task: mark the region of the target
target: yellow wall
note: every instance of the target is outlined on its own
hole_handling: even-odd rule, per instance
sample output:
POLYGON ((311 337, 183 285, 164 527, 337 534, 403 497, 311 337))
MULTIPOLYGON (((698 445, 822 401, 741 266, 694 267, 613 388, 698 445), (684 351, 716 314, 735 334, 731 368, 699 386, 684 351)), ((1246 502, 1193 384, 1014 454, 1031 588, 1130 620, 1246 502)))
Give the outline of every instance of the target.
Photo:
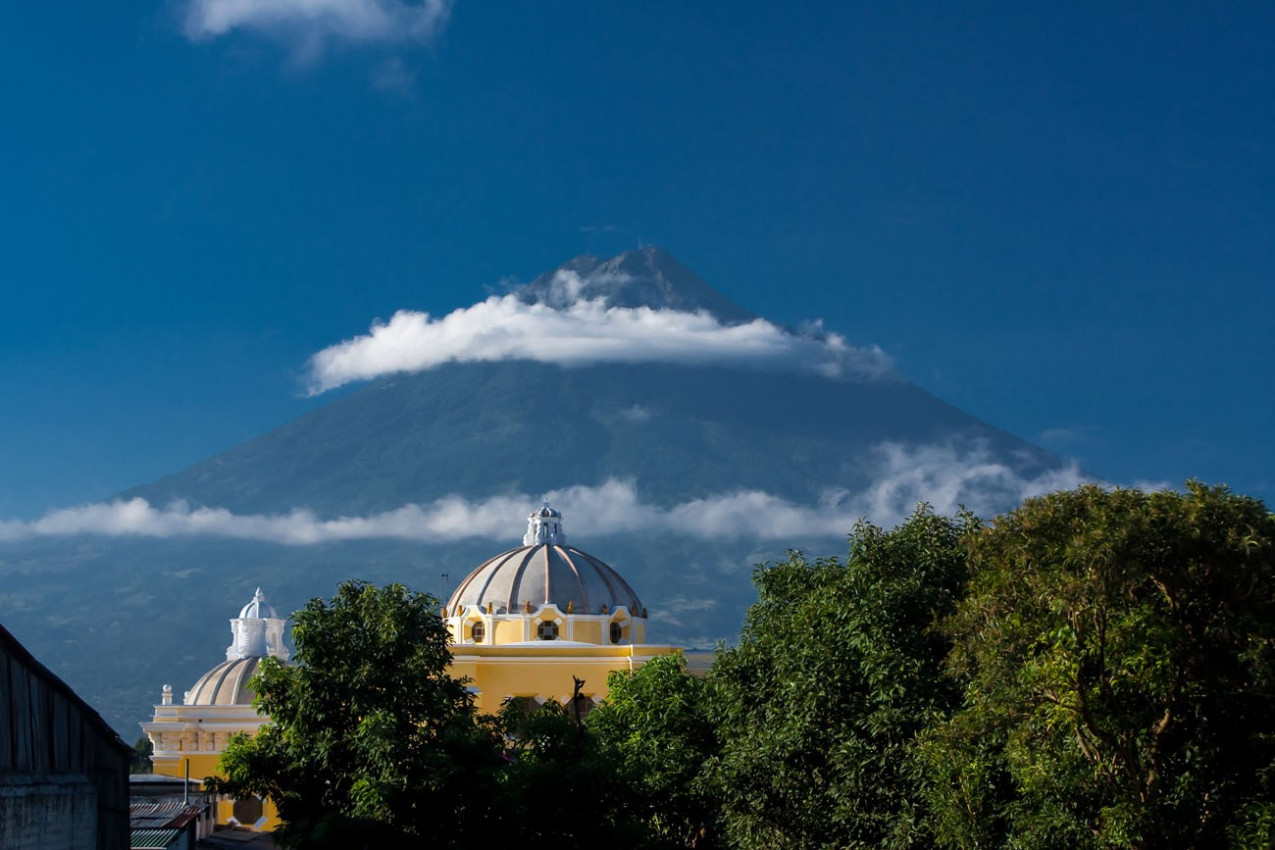
POLYGON ((631 615, 623 606, 602 614, 567 613, 549 602, 532 611, 521 610, 495 614, 479 606, 443 611, 452 638, 453 674, 468 679, 476 692, 479 711, 495 714, 508 697, 528 697, 565 702, 573 695, 573 677, 583 680, 582 694, 599 701, 608 694, 607 677, 611 671, 634 669, 653 657, 681 651, 671 646, 645 646, 646 618, 631 615), (538 630, 542 622, 557 622, 559 631, 557 640, 537 640, 538 630), (473 641, 472 625, 482 621, 485 630, 481 641, 473 641), (618 624, 622 630, 617 643, 611 643, 611 625, 618 624))
MULTIPOLYGON (((525 627, 523 621, 497 621, 494 625, 494 643, 511 643, 525 640, 525 627)), ((492 629, 488 628, 489 634, 492 629)))
MULTIPOLYGON (((185 762, 190 761, 190 777, 201 781, 211 776, 218 775, 217 764, 220 753, 200 753, 189 756, 165 758, 153 757, 153 773, 180 778, 185 776, 185 762)), ((219 825, 227 825, 234 813, 234 800, 219 795, 215 802, 215 822, 219 825)), ((277 811, 273 803, 268 799, 262 802, 262 813, 266 820, 259 829, 263 831, 273 831, 280 823, 277 811)), ((250 829, 258 829, 254 823, 244 823, 240 825, 250 829)))
POLYGON ((601 623, 594 621, 573 622, 571 636, 573 640, 589 643, 598 644, 603 644, 603 629, 601 623))
MULTIPOLYGON (((452 675, 468 678, 477 692, 477 708, 484 713, 497 713, 507 697, 529 697, 566 703, 573 695, 573 676, 584 680, 582 694, 597 701, 607 695, 607 675, 613 670, 631 670, 653 657, 681 651, 668 646, 590 645, 580 646, 557 641, 542 641, 518 646, 453 645, 452 675)), ((156 744, 154 773, 181 778, 189 761, 191 777, 197 779, 218 775, 217 764, 229 726, 252 733, 266 720, 252 713, 251 707, 172 706, 156 706, 155 720, 143 726, 156 744), (178 744, 173 744, 176 728, 188 735, 178 744), (229 713, 244 714, 240 723, 234 723, 229 713), (177 751, 177 746, 192 748, 190 752, 177 751), (208 734, 214 724, 220 732, 208 734)), ((216 822, 225 825, 233 814, 233 800, 223 799, 217 801, 216 822)), ((259 828, 269 831, 280 825, 275 806, 267 800, 262 809, 267 821, 259 828)), ((494 625, 519 628, 518 641, 522 639, 522 623, 515 622, 498 623, 494 625)), ((600 624, 576 623, 576 640, 581 638, 580 627, 593 625, 601 636, 600 624)))
POLYGON ((602 646, 571 646, 552 641, 546 641, 528 646, 453 646, 452 675, 467 678, 477 693, 477 706, 481 712, 496 713, 508 697, 534 697, 567 702, 573 694, 573 676, 585 681, 581 693, 596 700, 604 699, 608 692, 607 677, 612 670, 631 670, 653 657, 681 651, 673 647, 608 645, 602 646))
MULTIPOLYGON (((156 706, 153 721, 142 725, 155 747, 152 759, 154 773, 183 779, 188 762, 190 778, 200 780, 219 774, 216 764, 230 736, 239 732, 255 733, 266 720, 255 713, 251 706, 192 706, 171 704, 156 706)), ((262 811, 265 821, 259 827, 254 823, 241 823, 244 827, 266 831, 274 830, 280 823, 275 806, 266 799, 262 811)), ((233 800, 218 798, 215 813, 217 825, 227 824, 233 814, 233 800)))
MULTIPOLYGON (((470 680, 480 712, 497 713, 508 697, 526 697, 567 703, 573 694, 574 678, 583 679, 581 694, 598 702, 608 695, 607 678, 612 671, 634 669, 654 657, 682 651, 672 646, 644 646, 646 620, 619 609, 610 616, 566 614, 550 604, 531 614, 479 615, 487 633, 483 644, 469 641, 474 615, 448 617, 448 627, 453 637, 451 674, 470 680), (535 640, 537 624, 545 619, 559 622, 560 640, 535 640), (621 643, 610 643, 610 623, 622 623, 621 643)), ((154 772, 180 778, 189 760, 191 777, 199 779, 217 774, 217 761, 231 733, 254 732, 269 719, 256 715, 251 706, 190 706, 169 704, 157 706, 153 722, 142 725, 155 744, 154 772)), ((711 664, 711 654, 688 655, 688 670, 699 675, 711 664)), ((233 801, 223 799, 217 803, 217 822, 224 825, 233 813, 233 801)), ((266 800, 264 830, 272 830, 279 824, 276 808, 266 800)))

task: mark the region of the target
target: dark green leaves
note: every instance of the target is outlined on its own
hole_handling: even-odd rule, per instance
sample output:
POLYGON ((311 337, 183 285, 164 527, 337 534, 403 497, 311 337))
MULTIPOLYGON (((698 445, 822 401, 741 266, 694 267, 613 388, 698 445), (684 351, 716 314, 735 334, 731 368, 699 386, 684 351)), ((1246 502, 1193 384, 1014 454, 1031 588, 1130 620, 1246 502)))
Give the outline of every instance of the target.
POLYGON ((734 847, 909 847, 926 845, 929 825, 918 809, 917 776, 910 749, 917 731, 955 707, 960 693, 941 673, 950 642, 935 626, 955 606, 967 575, 962 536, 977 524, 971 516, 951 521, 922 508, 901 527, 888 532, 866 523, 854 530, 847 565, 831 559, 810 563, 794 552, 786 562, 760 568, 755 576, 760 598, 750 611, 739 646, 721 651, 710 675, 710 708, 722 747, 710 766, 710 776, 723 804, 726 833, 734 847))
POLYGON ((270 796, 287 825, 281 837, 294 846, 359 847, 379 841, 417 840, 435 834, 439 823, 476 826, 489 820, 502 743, 494 724, 480 722, 464 683, 448 675, 448 635, 433 598, 394 584, 381 589, 362 582, 346 582, 331 600, 314 599, 294 617, 295 665, 266 660, 255 682, 258 707, 272 718, 256 737, 235 739, 220 762, 227 778, 216 783, 220 791, 270 796))
POLYGON ((986 843, 1038 847, 1225 847, 1229 836, 1255 835, 1252 824, 1269 817, 1270 795, 1265 776, 1275 754, 1270 739, 1275 694, 1270 677, 1275 622, 1275 525, 1260 502, 1192 483, 1186 494, 1085 488, 1033 499, 972 539, 973 585, 949 627, 956 644, 954 666, 966 679, 965 706, 959 715, 932 730, 926 738, 935 804, 943 812, 942 833, 955 847, 986 843))

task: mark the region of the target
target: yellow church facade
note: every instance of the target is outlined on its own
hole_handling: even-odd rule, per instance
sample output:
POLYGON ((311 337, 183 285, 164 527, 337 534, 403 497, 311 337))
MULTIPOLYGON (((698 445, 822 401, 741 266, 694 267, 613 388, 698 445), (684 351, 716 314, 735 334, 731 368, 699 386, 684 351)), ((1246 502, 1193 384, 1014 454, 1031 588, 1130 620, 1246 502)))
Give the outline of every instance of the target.
MULTIPOLYGON (((453 675, 468 679, 481 712, 496 713, 507 699, 567 702, 573 695, 575 679, 584 680, 580 694, 595 704, 607 696, 607 677, 613 670, 630 671, 656 656, 682 651, 676 647, 645 643, 648 612, 635 591, 619 573, 601 560, 567 544, 561 513, 546 504, 529 516, 522 546, 493 557, 473 570, 456 588, 442 611, 452 637, 453 675)), ((707 669, 712 655, 699 653, 688 655, 688 665, 694 673, 707 669)))
MULTIPOLYGON (((209 670, 175 704, 171 686, 165 685, 151 722, 140 724, 153 744, 152 767, 155 774, 199 779, 218 774, 217 763, 231 737, 240 732, 255 734, 270 718, 258 714, 252 705, 254 695, 249 684, 263 658, 273 657, 287 664, 290 654, 284 642, 285 621, 267 602, 259 587, 251 600, 231 622, 232 641, 226 650, 226 659, 209 670)), ((234 800, 227 798, 216 802, 216 823, 235 824, 258 830, 270 830, 279 824, 273 804, 258 799, 234 800)))
MULTIPOLYGON (((577 679, 586 712, 606 697, 608 675, 614 671, 632 671, 654 657, 681 652, 679 647, 646 644, 647 610, 634 590, 610 565, 566 543, 561 513, 546 504, 528 517, 523 543, 480 564, 457 587, 441 611, 453 641, 451 674, 467 681, 480 712, 496 714, 508 699, 520 701, 529 709, 552 699, 565 704, 574 696, 577 679)), ((151 722, 141 725, 154 744, 154 773, 179 777, 186 773, 197 779, 217 774, 217 762, 230 737, 237 732, 254 733, 269 720, 254 711, 248 682, 265 656, 289 661, 283 642, 284 623, 259 591, 231 622, 232 639, 224 661, 210 670, 176 704, 167 685, 151 722)), ((223 800, 218 802, 217 821, 265 830, 278 826, 277 814, 269 801, 223 800)), ((688 668, 693 674, 707 671, 712 653, 688 653, 688 668)))

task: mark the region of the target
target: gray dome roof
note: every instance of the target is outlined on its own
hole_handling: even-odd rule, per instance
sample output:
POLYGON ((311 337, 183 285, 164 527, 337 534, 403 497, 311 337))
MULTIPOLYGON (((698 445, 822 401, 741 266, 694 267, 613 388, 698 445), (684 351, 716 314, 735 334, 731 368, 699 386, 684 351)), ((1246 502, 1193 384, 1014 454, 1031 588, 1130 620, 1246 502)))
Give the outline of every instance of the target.
POLYGON ((225 661, 205 673, 185 695, 184 705, 251 705, 255 693, 248 688, 248 681, 257 671, 260 659, 256 656, 225 661))
POLYGON ((541 543, 515 548, 489 559, 469 574, 452 594, 447 607, 452 611, 461 606, 480 606, 485 609, 490 602, 496 613, 519 612, 529 601, 534 609, 551 602, 564 612, 571 603, 575 614, 599 614, 604 604, 609 611, 624 605, 633 616, 643 616, 643 606, 637 594, 615 570, 600 560, 576 548, 560 543, 541 543))

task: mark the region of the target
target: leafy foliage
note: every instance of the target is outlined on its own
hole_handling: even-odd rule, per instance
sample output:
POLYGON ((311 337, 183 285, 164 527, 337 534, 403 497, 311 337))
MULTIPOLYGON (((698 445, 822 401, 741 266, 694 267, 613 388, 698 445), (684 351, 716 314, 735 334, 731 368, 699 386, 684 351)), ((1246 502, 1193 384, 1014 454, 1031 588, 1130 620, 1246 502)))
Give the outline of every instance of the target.
POLYGON ((147 735, 140 736, 133 746, 133 752, 130 758, 129 774, 144 774, 151 773, 153 769, 152 759, 153 751, 153 743, 147 735))
POLYGON ((862 522, 852 535, 847 565, 830 558, 809 563, 797 552, 784 563, 759 568, 754 578, 760 597, 749 612, 739 646, 721 651, 710 674, 711 712, 722 745, 709 770, 722 803, 725 833, 736 847, 910 847, 927 845, 927 823, 921 811, 910 749, 913 738, 931 720, 955 707, 960 693, 941 675, 949 641, 934 627, 939 619, 953 610, 967 575, 962 537, 978 522, 970 515, 957 520, 939 517, 923 506, 904 524, 890 532, 862 522))
POLYGON ((610 697, 583 722, 569 705, 507 706, 498 718, 478 718, 464 684, 447 676, 447 633, 428 596, 348 582, 332 601, 313 600, 296 619, 297 666, 266 662, 256 684, 259 706, 273 718, 256 738, 237 738, 225 754, 219 791, 271 795, 289 826, 282 838, 295 846, 458 845, 476 833, 563 845, 647 848, 1116 848, 1271 848, 1275 822, 1275 520, 1260 502, 1192 483, 1185 494, 1083 488, 1034 499, 986 527, 976 517, 940 518, 924 506, 893 531, 862 523, 853 530, 847 560, 807 560, 798 553, 754 573, 758 592, 737 647, 720 649, 707 679, 689 676, 681 656, 660 657, 609 679, 610 697))
POLYGON ((1260 502, 1192 483, 1185 494, 1084 488, 1031 500, 976 536, 972 544, 973 583, 949 629, 955 640, 954 668, 967 684, 964 709, 929 734, 924 748, 937 827, 949 846, 1178 848, 1269 845, 1274 800, 1268 779, 1275 756, 1271 708, 1275 703, 1275 521, 1260 502))
POLYGON ((254 682, 257 708, 272 718, 255 737, 236 736, 223 755, 219 766, 227 778, 211 781, 215 790, 229 794, 270 796, 286 824, 279 838, 290 846, 355 848, 431 838, 435 846, 452 846, 467 826, 489 825, 496 773, 502 768, 501 741, 497 725, 480 721, 464 683, 448 675, 448 635, 433 598, 394 584, 380 589, 362 582, 345 582, 331 600, 313 599, 294 618, 295 665, 286 666, 267 658, 254 682))
POLYGON ((552 700, 527 713, 516 703, 507 704, 500 714, 507 739, 509 765, 502 780, 503 805, 520 841, 543 841, 570 847, 600 846, 641 847, 645 845, 642 827, 631 814, 631 798, 625 775, 614 767, 596 738, 589 734, 572 709, 552 700))
POLYGON ((716 750, 718 744, 714 726, 708 717, 706 683, 687 672, 685 656, 677 654, 653 658, 634 671, 612 671, 608 681, 609 694, 605 702, 588 716, 587 725, 609 767, 625 784, 628 816, 639 821, 649 844, 660 847, 708 848, 717 844, 717 797, 701 776, 703 764, 716 750))

